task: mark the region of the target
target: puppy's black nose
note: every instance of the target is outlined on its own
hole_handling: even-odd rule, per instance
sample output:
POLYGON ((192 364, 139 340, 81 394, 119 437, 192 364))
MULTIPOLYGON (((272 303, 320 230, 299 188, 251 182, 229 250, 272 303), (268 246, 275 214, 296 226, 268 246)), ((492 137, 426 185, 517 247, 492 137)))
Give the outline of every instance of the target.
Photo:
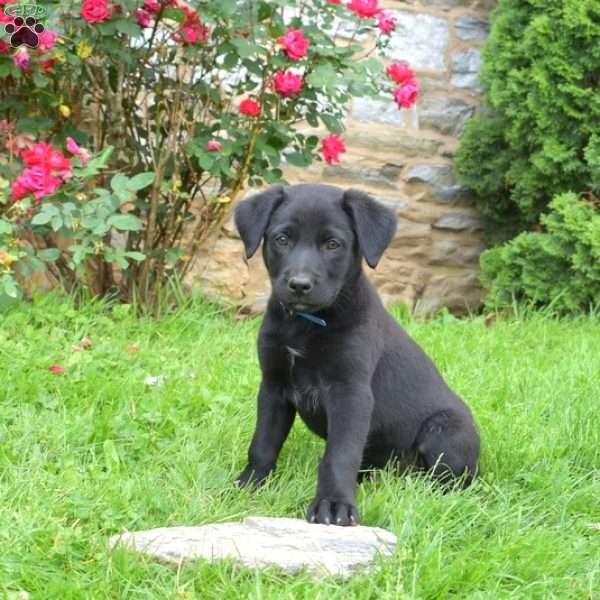
POLYGON ((313 288, 313 284, 308 277, 301 275, 290 278, 288 285, 289 289, 295 294, 299 296, 305 295, 313 288))

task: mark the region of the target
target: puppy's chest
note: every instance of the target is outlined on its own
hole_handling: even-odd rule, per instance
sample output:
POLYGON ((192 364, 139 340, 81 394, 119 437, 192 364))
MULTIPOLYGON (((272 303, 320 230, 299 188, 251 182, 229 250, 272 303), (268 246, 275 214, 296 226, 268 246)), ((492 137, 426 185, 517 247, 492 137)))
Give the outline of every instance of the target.
POLYGON ((297 409, 301 415, 322 413, 329 389, 321 374, 318 366, 314 361, 308 360, 303 350, 286 344, 285 350, 288 372, 288 379, 286 388, 288 399, 297 409))

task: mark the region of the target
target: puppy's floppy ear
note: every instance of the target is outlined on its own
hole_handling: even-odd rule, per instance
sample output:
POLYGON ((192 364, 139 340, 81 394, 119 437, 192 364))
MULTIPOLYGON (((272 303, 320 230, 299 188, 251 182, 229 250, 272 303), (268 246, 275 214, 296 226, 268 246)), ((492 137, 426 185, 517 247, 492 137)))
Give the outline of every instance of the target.
POLYGON ((238 204, 235 209, 235 223, 245 247, 247 259, 252 257, 258 248, 266 230, 270 218, 273 212, 283 199, 283 186, 276 185, 263 192, 258 193, 238 204))
POLYGON ((349 189, 343 194, 343 206, 352 219, 357 237, 359 248, 367 263, 372 268, 376 267, 383 253, 395 235, 397 222, 395 214, 389 209, 376 201, 368 194, 359 190, 349 189))

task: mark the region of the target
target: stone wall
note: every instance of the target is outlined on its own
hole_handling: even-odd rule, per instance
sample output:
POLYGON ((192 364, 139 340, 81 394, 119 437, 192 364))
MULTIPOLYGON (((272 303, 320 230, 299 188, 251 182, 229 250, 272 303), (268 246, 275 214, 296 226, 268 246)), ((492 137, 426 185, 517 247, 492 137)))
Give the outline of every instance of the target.
MULTIPOLYGON (((363 189, 394 209, 399 217, 398 233, 375 271, 367 270, 386 302, 402 302, 418 313, 431 313, 445 305, 455 312, 475 311, 481 303, 482 291, 478 281, 478 258, 484 247, 481 234, 481 223, 469 192, 458 184, 452 165, 452 156, 465 123, 478 109, 480 89, 478 79, 481 46, 489 31, 489 13, 496 2, 489 0, 408 0, 403 2, 388 0, 380 4, 396 14, 398 26, 387 51, 390 61, 407 60, 417 72, 422 91, 416 111, 399 111, 393 102, 381 102, 366 98, 354 100, 344 136, 348 149, 339 165, 329 166, 319 163, 303 169, 288 168, 285 176, 291 183, 320 182, 363 189)), ((190 276, 190 282, 258 310, 263 308, 269 293, 269 284, 259 253, 247 263, 243 259, 243 249, 230 216, 216 236, 207 241, 190 276)))

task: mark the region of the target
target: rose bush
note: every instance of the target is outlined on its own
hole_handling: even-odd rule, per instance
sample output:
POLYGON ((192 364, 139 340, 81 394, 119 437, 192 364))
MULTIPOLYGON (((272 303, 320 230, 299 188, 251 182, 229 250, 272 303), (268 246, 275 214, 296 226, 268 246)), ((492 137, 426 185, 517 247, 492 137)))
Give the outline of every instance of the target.
MULTIPOLYGON (((227 206, 249 185, 256 186, 282 181, 284 165, 306 166, 316 159, 335 163, 345 150, 342 134, 346 105, 352 96, 393 96, 402 108, 415 103, 419 88, 409 66, 398 64, 385 68, 372 51, 385 50, 396 21, 379 7, 377 0, 352 0, 346 3, 309 0, 186 2, 179 0, 84 0, 74 12, 71 1, 51 2, 38 47, 12 49, 7 35, 0 43, 0 295, 19 296, 18 273, 27 278, 33 269, 49 268, 67 284, 85 283, 96 295, 115 291, 121 298, 153 302, 170 274, 186 275, 199 244, 221 220, 227 206), (358 34, 368 37, 366 46, 355 41, 358 34)), ((10 0, 0 0, 0 6, 16 5, 10 0)), ((1 17, 9 22, 14 13, 1 17)))

